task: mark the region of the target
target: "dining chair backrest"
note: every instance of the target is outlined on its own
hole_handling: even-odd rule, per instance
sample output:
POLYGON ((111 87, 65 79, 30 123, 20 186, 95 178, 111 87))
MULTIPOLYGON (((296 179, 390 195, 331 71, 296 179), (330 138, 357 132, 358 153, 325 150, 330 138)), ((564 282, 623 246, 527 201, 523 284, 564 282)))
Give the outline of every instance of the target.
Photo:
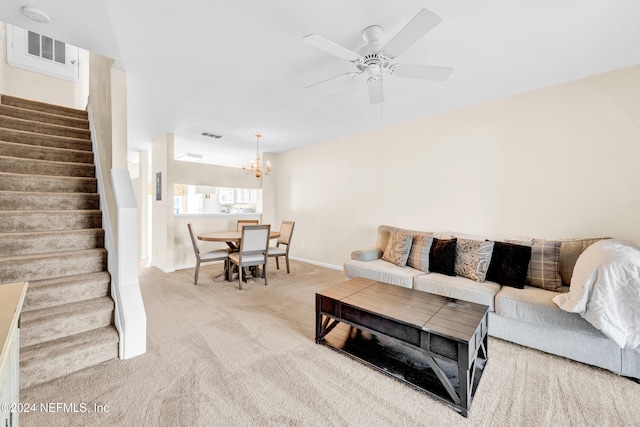
POLYGON ((283 221, 280 230, 280 236, 277 241, 278 244, 285 244, 289 246, 292 235, 295 224, 295 221, 283 221))
POLYGON ((241 231, 244 226, 247 225, 257 225, 259 224, 259 220, 243 220, 239 219, 238 221, 237 219, 237 231, 241 231))
POLYGON ((188 223, 188 228, 192 243, 197 260, 198 259, 200 258, 200 250, 193 231, 191 223, 188 223))
POLYGON ((241 255, 249 254, 264 253, 268 252, 268 248, 270 229, 270 225, 245 225, 242 229, 242 235, 240 245, 240 249, 241 255))

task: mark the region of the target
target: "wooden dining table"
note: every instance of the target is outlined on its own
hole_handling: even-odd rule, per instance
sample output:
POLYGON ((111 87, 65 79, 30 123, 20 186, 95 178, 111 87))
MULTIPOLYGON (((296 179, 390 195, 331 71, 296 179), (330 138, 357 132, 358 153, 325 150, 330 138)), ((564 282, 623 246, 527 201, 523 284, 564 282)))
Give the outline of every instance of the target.
MULTIPOLYGON (((216 242, 224 242, 233 250, 239 250, 240 242, 242 238, 242 231, 234 230, 229 230, 227 231, 222 231, 202 233, 197 236, 197 240, 216 242)), ((280 231, 270 231, 269 240, 280 237, 280 231)))
MULTIPOLYGON (((223 242, 227 244, 232 251, 238 251, 239 249, 242 238, 242 231, 234 230, 228 230, 226 231, 222 231, 202 233, 197 235, 197 239, 202 241, 217 242, 223 242)), ((222 276, 226 277, 228 281, 232 280, 233 273, 230 268, 226 268, 222 276)), ((274 239, 280 237, 280 231, 270 231, 269 239, 274 239)), ((231 263, 228 263, 229 266, 231 263)))

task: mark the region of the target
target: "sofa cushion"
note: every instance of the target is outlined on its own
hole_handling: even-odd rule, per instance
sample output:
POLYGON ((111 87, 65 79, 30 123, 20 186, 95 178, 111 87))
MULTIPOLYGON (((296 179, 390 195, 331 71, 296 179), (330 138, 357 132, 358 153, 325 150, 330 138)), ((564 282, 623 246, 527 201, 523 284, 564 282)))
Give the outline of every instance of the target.
POLYGON ((428 274, 415 277, 414 289, 447 297, 464 300, 489 306, 490 311, 494 311, 494 298, 501 288, 499 284, 487 281, 481 283, 459 276, 449 276, 437 273, 428 273, 428 274))
POLYGON ((382 260, 390 262, 398 266, 403 267, 405 266, 411 249, 413 236, 399 231, 392 232, 387 246, 382 255, 382 260))
POLYGON ((429 258, 429 271, 443 274, 451 276, 455 276, 455 265, 456 243, 457 239, 454 238, 445 240, 434 238, 431 246, 429 258))
POLYGON ((523 289, 504 287, 498 293, 495 298, 495 313, 504 317, 547 327, 558 327, 600 336, 603 334, 595 328, 578 314, 563 311, 553 302, 553 298, 559 294, 556 292, 528 286, 523 289))
POLYGON ((513 287, 522 289, 524 287, 531 255, 531 246, 496 241, 494 245, 492 257, 489 268, 487 273, 486 280, 492 281, 501 285, 513 287))
POLYGON ((414 234, 413 237, 411 250, 406 265, 425 272, 429 272, 429 257, 430 251, 433 241, 433 237, 426 234, 414 234))
POLYGON ((455 274, 480 282, 484 282, 488 270, 492 255, 494 243, 493 241, 481 241, 457 238, 456 247, 455 274))
POLYGON ((526 284, 534 287, 557 292, 561 291, 562 285, 562 281, 559 272, 559 267, 560 241, 554 241, 535 239, 532 246, 531 257, 528 269, 526 284))
POLYGON ((600 240, 607 239, 609 237, 597 237, 595 238, 587 238, 565 239, 561 240, 561 243, 559 257, 559 271, 562 281, 565 286, 569 286, 571 282, 571 279, 576 262, 578 258, 583 251, 592 244, 600 240))
POLYGON ((383 282, 408 288, 413 288, 413 278, 426 273, 409 267, 400 267, 381 259, 366 262, 364 261, 350 260, 344 263, 344 269, 345 275, 349 278, 361 277, 383 282))

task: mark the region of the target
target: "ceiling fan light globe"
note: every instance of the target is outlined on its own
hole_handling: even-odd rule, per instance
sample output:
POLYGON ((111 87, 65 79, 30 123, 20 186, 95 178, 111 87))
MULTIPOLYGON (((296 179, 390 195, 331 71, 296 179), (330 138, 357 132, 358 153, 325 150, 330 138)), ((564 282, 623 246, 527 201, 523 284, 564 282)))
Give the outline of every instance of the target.
POLYGON ((377 76, 381 74, 381 68, 380 64, 374 63, 370 63, 372 64, 367 65, 367 73, 371 76, 377 76))

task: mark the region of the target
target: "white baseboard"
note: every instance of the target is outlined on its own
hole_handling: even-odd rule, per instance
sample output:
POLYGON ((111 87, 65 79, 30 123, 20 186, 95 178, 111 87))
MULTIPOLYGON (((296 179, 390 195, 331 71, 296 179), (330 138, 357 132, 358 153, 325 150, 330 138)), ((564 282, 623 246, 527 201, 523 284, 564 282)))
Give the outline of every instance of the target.
POLYGON ((152 267, 154 267, 160 270, 165 273, 170 273, 175 272, 175 269, 168 269, 154 263, 153 264, 153 260, 150 260, 152 261, 148 264, 152 267))
POLYGON ((289 259, 293 260, 323 267, 341 271, 343 270, 343 267, 341 266, 334 265, 320 262, 306 259, 297 257, 290 256, 289 259))
MULTIPOLYGON (((290 259, 293 260, 336 270, 342 271, 344 267, 326 263, 310 260, 302 258, 290 256, 290 259)), ((155 264, 151 261, 149 265, 158 269, 165 273, 171 273, 180 270, 192 268, 195 268, 195 263, 191 264, 176 266, 172 269, 167 269, 155 264)), ((212 262, 207 262, 206 264, 222 263, 225 261, 214 261, 212 262)))
MULTIPOLYGON (((192 268, 195 268, 196 264, 194 262, 193 264, 189 264, 185 265, 175 266, 174 271, 192 268)), ((208 261, 205 263, 201 263, 201 267, 205 265, 216 264, 225 263, 223 262, 225 261, 222 260, 218 261, 208 261)))

